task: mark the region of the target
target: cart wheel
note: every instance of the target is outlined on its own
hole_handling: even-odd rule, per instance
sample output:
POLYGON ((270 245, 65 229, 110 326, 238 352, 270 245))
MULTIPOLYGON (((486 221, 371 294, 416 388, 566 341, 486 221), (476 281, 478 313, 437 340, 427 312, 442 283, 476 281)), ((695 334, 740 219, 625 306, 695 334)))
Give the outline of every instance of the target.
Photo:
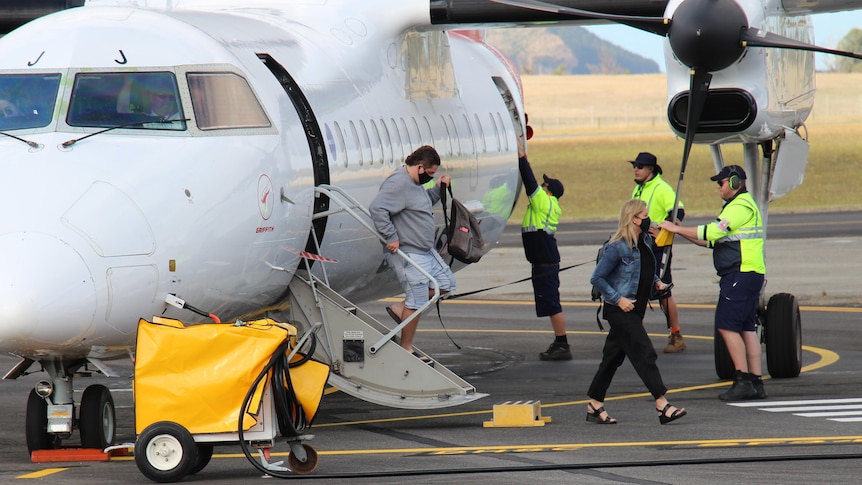
POLYGON ((158 422, 146 427, 138 437, 135 446, 135 461, 141 473, 154 482, 165 483, 179 481, 188 474, 198 462, 198 448, 191 434, 181 425, 171 422, 158 422))
POLYGON ((35 392, 33 388, 28 396, 25 419, 25 431, 27 447, 29 452, 59 448, 61 442, 60 438, 47 432, 47 402, 35 392))
POLYGON ((197 460, 195 464, 188 473, 189 475, 193 475, 203 470, 210 461, 212 457, 213 453, 213 445, 209 444, 198 444, 197 447, 198 454, 197 456, 197 460))
POLYGON ((303 444, 306 455, 306 461, 302 462, 295 457, 292 452, 288 457, 288 465, 292 471, 298 474, 310 474, 317 468, 318 460, 318 455, 315 449, 309 445, 303 444))
POLYGON ((777 378, 784 378, 797 377, 801 370, 802 339, 801 318, 797 300, 794 295, 786 293, 780 293, 772 296, 767 303, 766 323, 764 326, 768 369, 771 376, 777 378))
POLYGON ((716 375, 721 379, 731 379, 734 377, 735 367, 727 349, 726 345, 720 333, 717 329, 714 329, 714 356, 716 375))
POLYGON ((82 448, 95 448, 101 450, 112 444, 115 437, 115 409, 113 400, 109 390, 104 385, 92 385, 85 388, 81 401, 80 408, 79 425, 82 448))

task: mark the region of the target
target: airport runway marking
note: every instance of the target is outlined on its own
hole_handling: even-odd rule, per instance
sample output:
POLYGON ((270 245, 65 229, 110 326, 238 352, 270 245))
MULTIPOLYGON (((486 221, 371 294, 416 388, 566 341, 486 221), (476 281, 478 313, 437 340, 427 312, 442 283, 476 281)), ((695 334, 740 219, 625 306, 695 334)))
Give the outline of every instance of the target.
MULTIPOLYGON (((823 437, 746 438, 685 440, 585 443, 558 443, 523 445, 498 445, 409 448, 337 450, 316 450, 319 456, 377 455, 394 454, 408 454, 414 456, 441 456, 464 455, 576 451, 590 449, 597 449, 647 447, 669 447, 693 449, 700 448, 735 448, 767 446, 834 445, 862 443, 862 436, 827 436, 823 437)), ((246 458, 243 453, 213 454, 213 459, 246 458)), ((132 461, 132 457, 114 457, 110 461, 132 461)), ((289 452, 272 453, 273 457, 288 456, 289 452)))
POLYGON ((761 411, 777 413, 783 412, 790 413, 795 416, 819 418, 824 417, 831 421, 842 422, 862 422, 862 398, 842 398, 840 399, 821 399, 778 401, 751 402, 729 403, 733 407, 755 407, 761 411))
MULTIPOLYGON (((512 300, 479 300, 471 299, 467 300, 455 299, 445 299, 446 305, 489 305, 522 306, 533 306, 536 304, 531 300, 514 301, 512 300)), ((862 313, 862 307, 850 307, 812 306, 800 305, 800 311, 811 312, 842 313, 862 313)), ((705 304, 679 303, 678 301, 677 306, 682 309, 703 309, 707 310, 715 308, 715 304, 705 304)), ((590 307, 595 308, 599 305, 595 302, 585 302, 563 301, 560 303, 564 307, 590 307)), ((380 299, 381 302, 396 302, 401 300, 393 298, 380 299)))
MULTIPOLYGON (((489 415, 493 413, 492 409, 483 410, 400 417, 362 420, 333 423, 316 423, 315 428, 396 422, 411 421, 482 415, 489 415)), ((830 350, 808 346, 802 346, 803 350, 814 353, 820 357, 818 360, 802 368, 801 372, 809 372, 835 363, 839 358, 838 354, 830 350)), ((732 382, 731 380, 678 388, 668 390, 668 394, 680 393, 729 386, 732 382)), ((638 393, 607 397, 605 401, 616 401, 632 399, 638 399, 650 396, 649 392, 638 393)), ((548 408, 578 405, 585 405, 589 402, 588 399, 555 403, 543 403, 542 408, 548 408)), ((502 332, 513 332, 524 333, 524 330, 454 330, 450 329, 449 332, 475 332, 479 333, 502 332)), ((595 330, 588 332, 569 332, 577 334, 605 335, 595 330)), ((712 340, 713 336, 704 336, 686 335, 686 338, 696 338, 712 340)), ((769 380, 770 376, 765 376, 763 380, 769 380)), ((765 401, 757 404, 765 405, 765 401)))
POLYGON ((41 470, 16 477, 16 478, 21 479, 28 479, 43 478, 47 476, 68 470, 68 468, 48 468, 41 470))

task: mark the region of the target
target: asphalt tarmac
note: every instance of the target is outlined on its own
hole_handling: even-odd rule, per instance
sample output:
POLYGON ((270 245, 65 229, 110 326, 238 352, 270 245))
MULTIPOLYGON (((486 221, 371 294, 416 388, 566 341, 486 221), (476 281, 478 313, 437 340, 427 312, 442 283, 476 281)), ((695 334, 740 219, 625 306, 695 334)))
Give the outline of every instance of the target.
MULTIPOLYGON (((675 245, 673 267, 676 299, 688 348, 680 354, 661 354, 667 336, 661 310, 648 311, 645 324, 659 353, 658 363, 673 404, 687 408, 688 416, 662 427, 650 397, 629 364, 624 362, 612 384, 606 406, 620 424, 602 427, 585 421, 586 390, 599 362, 604 338, 595 323, 596 305, 589 300, 589 274, 594 265, 596 245, 562 247, 563 266, 576 265, 561 275, 564 306, 574 358, 570 361, 542 362, 537 356, 553 339, 548 320, 534 317, 530 282, 507 284, 530 275, 520 247, 500 247, 457 275, 458 294, 500 285, 505 286, 466 297, 448 300, 441 305, 442 326, 433 313, 423 317, 416 342, 418 346, 489 396, 458 407, 426 411, 392 409, 364 402, 338 392, 326 395, 311 431, 320 462, 314 473, 295 477, 334 483, 403 483, 413 479, 425 484, 462 483, 624 483, 721 484, 856 483, 862 460, 862 298, 858 273, 861 235, 830 238, 769 240, 767 295, 786 291, 799 297, 803 329, 803 370, 799 378, 766 379, 767 400, 730 404, 716 398, 730 384, 715 377, 712 317, 718 287, 709 251, 682 241, 675 245), (551 421, 530 427, 485 427, 495 404, 515 401, 540 402, 541 415, 551 421)), ((36 374, 0 384, 0 484, 24 478, 63 484, 87 482, 105 484, 149 483, 130 457, 116 457, 107 462, 32 463, 27 455, 23 427, 27 393, 44 374, 36 374)), ((246 460, 238 446, 218 447, 208 467, 183 481, 190 483, 247 483, 267 479, 246 460)), ((118 410, 118 442, 134 441, 130 364, 118 365, 126 378, 108 379, 99 376, 75 379, 76 400, 84 386, 100 382, 111 388, 118 410)), ((384 301, 362 304, 362 308, 388 324, 384 301)), ((0 366, 4 372, 14 364, 15 358, 2 356, 0 366)))

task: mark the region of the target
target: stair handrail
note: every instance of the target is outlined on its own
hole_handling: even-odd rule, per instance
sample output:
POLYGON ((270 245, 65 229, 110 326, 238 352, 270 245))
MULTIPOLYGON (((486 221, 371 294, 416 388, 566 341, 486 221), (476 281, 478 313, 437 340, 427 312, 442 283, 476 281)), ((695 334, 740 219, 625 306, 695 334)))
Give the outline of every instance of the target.
MULTIPOLYGON (((380 240, 383 245, 387 244, 386 240, 369 221, 371 217, 370 211, 357 200, 346 192, 340 187, 328 184, 322 184, 315 187, 315 194, 327 196, 331 202, 335 202, 339 207, 335 209, 330 208, 326 211, 314 214, 312 220, 344 212, 348 213, 352 217, 380 240), (359 209, 361 213, 357 213, 355 209, 359 209)), ((404 252, 399 249, 395 252, 432 282, 433 294, 426 303, 395 327, 369 348, 369 352, 374 354, 404 327, 420 315, 439 299, 441 295, 439 284, 436 279, 416 263, 404 252)), ((329 285, 324 267, 323 272, 325 283, 329 285)), ((317 238, 313 237, 316 245, 317 238)))

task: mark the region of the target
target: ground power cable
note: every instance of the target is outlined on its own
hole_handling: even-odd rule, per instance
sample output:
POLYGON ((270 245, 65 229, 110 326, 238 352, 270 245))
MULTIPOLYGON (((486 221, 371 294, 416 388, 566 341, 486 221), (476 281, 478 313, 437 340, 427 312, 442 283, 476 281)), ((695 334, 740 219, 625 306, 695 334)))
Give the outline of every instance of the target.
POLYGON ((341 473, 314 475, 293 475, 277 476, 280 478, 295 479, 293 478, 310 479, 379 478, 417 476, 495 473, 580 470, 619 468, 708 465, 715 465, 741 463, 750 463, 827 460, 862 459, 862 454, 857 453, 834 455, 819 455, 815 454, 784 456, 755 456, 728 458, 714 458, 638 461, 556 464, 515 466, 511 467, 489 467, 455 468, 392 471, 341 473))

